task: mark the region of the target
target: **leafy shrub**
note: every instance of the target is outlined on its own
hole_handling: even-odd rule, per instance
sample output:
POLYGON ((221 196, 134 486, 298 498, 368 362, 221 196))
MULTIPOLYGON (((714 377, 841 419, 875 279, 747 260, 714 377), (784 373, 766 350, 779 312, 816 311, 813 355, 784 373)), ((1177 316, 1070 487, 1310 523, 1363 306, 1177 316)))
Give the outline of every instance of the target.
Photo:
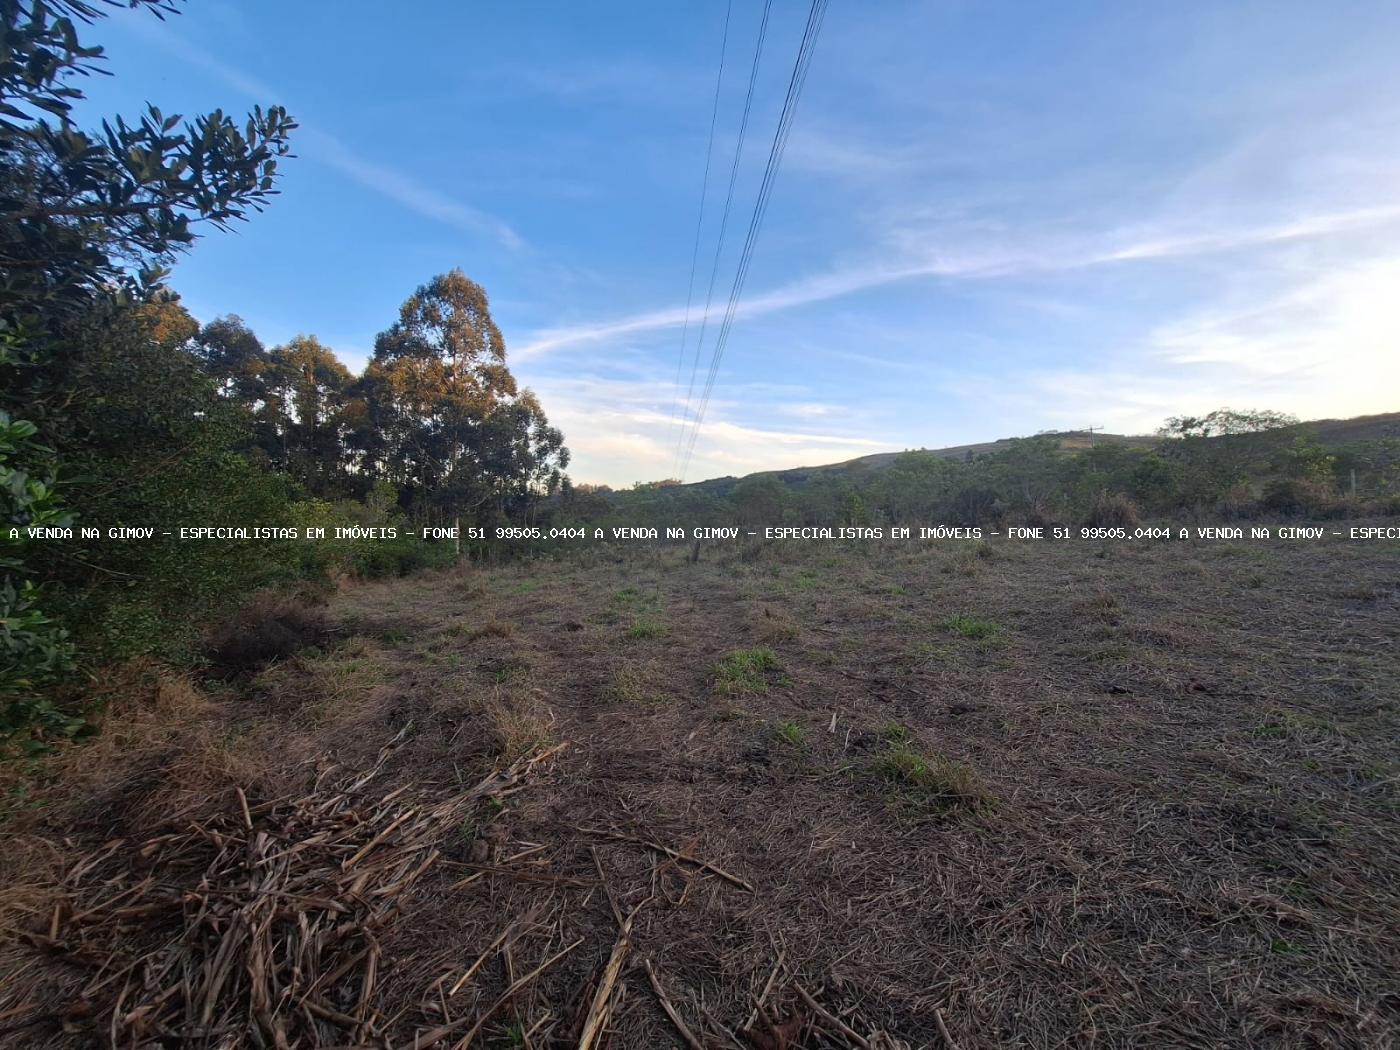
POLYGON ((370 539, 354 542, 351 567, 356 575, 368 578, 378 578, 409 575, 418 571, 447 567, 455 562, 454 548, 448 543, 429 541, 400 534, 396 539, 370 539))
MULTIPOLYGON (((0 541, 0 743, 34 730, 66 732, 71 725, 39 691, 60 679, 72 666, 73 648, 66 630, 46 613, 40 586, 30 577, 32 570, 23 539, 10 540, 9 529, 68 526, 72 519, 57 502, 51 477, 41 478, 32 475, 47 450, 34 440, 38 428, 27 420, 14 420, 0 409, 0 525, 6 529, 0 541)), ((13 340, 0 342, 0 363, 6 359, 13 340)))

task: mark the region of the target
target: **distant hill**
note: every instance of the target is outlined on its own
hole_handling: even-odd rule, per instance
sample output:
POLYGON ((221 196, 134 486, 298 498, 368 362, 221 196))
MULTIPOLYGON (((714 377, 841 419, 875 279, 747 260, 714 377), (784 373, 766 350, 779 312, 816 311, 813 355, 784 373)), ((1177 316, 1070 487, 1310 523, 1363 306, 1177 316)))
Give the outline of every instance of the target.
MULTIPOLYGON (((1313 435, 1322 445, 1333 446, 1356 442, 1400 438, 1400 412, 1345 418, 1305 421, 1285 429, 1313 435)), ((843 475, 853 480, 875 475, 890 465, 903 451, 868 455, 839 463, 757 472, 743 477, 773 476, 788 486, 800 486, 816 476, 843 475)), ((1027 435, 1057 439, 1061 447, 1070 450, 1084 449, 1096 445, 1114 444, 1142 447, 1152 446, 1164 440, 1156 435, 1129 435, 1078 430, 1027 435)), ((926 452, 949 459, 968 459, 992 453, 1019 438, 1003 438, 992 441, 932 449, 904 450, 926 452)), ((724 476, 680 486, 722 496, 743 478, 736 476, 724 476)))

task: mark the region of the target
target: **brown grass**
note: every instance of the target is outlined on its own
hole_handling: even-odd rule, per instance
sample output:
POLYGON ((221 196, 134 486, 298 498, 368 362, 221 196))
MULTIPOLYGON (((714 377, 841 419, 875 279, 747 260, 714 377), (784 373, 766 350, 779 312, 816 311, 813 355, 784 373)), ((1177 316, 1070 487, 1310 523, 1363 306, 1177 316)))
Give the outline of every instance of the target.
POLYGON ((1100 492, 1095 498, 1086 516, 1086 524, 1098 527, 1115 527, 1134 528, 1140 525, 1140 514, 1137 507, 1129 497, 1119 493, 1100 492))
MULTIPOLYGON (((971 544, 707 548, 695 564, 684 549, 502 567, 473 575, 472 622, 512 625, 474 639, 440 629, 463 618, 460 575, 348 587, 329 607, 330 623, 353 637, 336 650, 295 655, 211 696, 175 679, 144 706, 114 707, 107 734, 48 761, 26 809, 11 816, 0 928, 46 934, 72 864, 115 837, 125 841, 97 877, 140 875, 140 844, 226 813, 235 784, 255 798, 300 797, 327 765, 363 770, 409 722, 375 789, 429 808, 543 741, 568 741, 549 778, 532 778, 430 837, 442 856, 404 895, 402 915, 377 938, 385 958, 371 1003, 381 1043, 407 1047, 448 1023, 479 1030, 475 1045, 575 1046, 586 1031, 613 1047, 682 1046, 681 1025, 703 1046, 839 1046, 1348 1048, 1396 1046, 1400 1004, 1391 990, 1400 929, 1400 786, 1397 621, 1400 554, 1381 544, 1048 543, 1035 547, 991 540, 983 558, 971 544), (616 597, 630 588, 667 611, 666 637, 630 640, 616 597), (998 627, 993 647, 945 626, 971 614, 998 627), (718 668, 734 662, 743 708, 716 686, 718 668), (802 629, 762 636, 765 605, 802 629), (669 703, 616 702, 656 691, 669 703), (809 569, 821 586, 793 585, 809 569)), ((28 1003, 14 974, 68 988, 81 970, 13 938, 0 953, 0 1025, 0 1045, 74 1047, 105 1040, 119 987, 91 997, 91 1017, 63 1020, 71 996, 28 1003)), ((136 951, 165 928, 128 923, 122 949, 136 951)), ((345 1014, 360 1002, 354 981, 324 1002, 345 1014)), ((325 1031, 343 1046, 354 1030, 325 1031)))

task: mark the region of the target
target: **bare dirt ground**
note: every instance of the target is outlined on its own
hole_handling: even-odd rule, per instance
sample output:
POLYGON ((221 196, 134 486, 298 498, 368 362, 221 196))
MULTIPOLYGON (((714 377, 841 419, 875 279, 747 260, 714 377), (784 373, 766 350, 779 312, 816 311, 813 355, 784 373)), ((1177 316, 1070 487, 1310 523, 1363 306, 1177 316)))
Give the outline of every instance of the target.
POLYGON ((1254 543, 1087 544, 802 545, 707 549, 694 565, 676 548, 605 552, 344 588, 329 609, 335 640, 204 696, 162 680, 165 709, 141 732, 113 729, 54 773, 69 793, 90 777, 82 802, 35 808, 18 821, 5 924, 12 936, 0 996, 0 1045, 276 1046, 358 1046, 873 1047, 1392 1047, 1400 1044, 1400 551, 1393 545, 1254 543), (250 887, 324 847, 342 904, 269 909, 264 925, 218 912, 218 872, 251 870, 250 887), (213 947, 248 926, 246 976, 250 1035, 190 1005, 220 966, 213 947), (358 938, 337 972, 321 972, 293 1010, 287 990, 334 947, 327 914, 358 938), (156 928, 130 905, 167 883, 185 927, 156 928), (371 805, 340 781, 379 766, 371 805), (167 940, 179 964, 134 961, 167 940), (213 942, 188 932, 206 917, 213 942), (384 874, 353 880, 356 863, 384 874))

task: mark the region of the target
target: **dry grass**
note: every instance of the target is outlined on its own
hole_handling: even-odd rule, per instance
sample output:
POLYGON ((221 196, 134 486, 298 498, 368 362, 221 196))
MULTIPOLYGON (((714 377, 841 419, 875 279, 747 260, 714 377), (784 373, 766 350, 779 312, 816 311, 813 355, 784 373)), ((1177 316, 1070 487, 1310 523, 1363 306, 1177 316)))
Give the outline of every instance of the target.
POLYGON ((473 713, 481 719, 483 735, 491 742, 492 752, 507 761, 513 761, 524 755, 546 747, 554 742, 554 721, 544 704, 532 696, 507 696, 497 693, 476 703, 473 713))
POLYGON ((1086 517, 1086 524, 1092 526, 1134 528, 1140 524, 1141 518, 1139 510, 1130 498, 1118 493, 1101 492, 1097 495, 1090 508, 1086 517))
POLYGON ((503 621, 491 620, 469 630, 467 636, 469 641, 477 641, 484 638, 510 638, 514 633, 514 624, 503 621))
MULTIPOLYGON (((375 789, 431 808, 543 740, 568 742, 549 775, 429 836, 443 858, 403 895, 404 912, 379 939, 384 959, 370 1008, 390 1046, 410 1046, 448 1023, 479 1029, 473 1045, 661 1047, 726 1046, 1094 1047, 1387 1048, 1400 1036, 1399 958, 1400 654, 1394 645, 1400 554, 1385 545, 1015 544, 842 547, 772 545, 621 555, 595 550, 570 560, 346 588, 328 610, 333 626, 360 636, 338 650, 283 659, 227 695, 170 692, 163 721, 115 708, 110 733, 47 764, 50 779, 12 819, 0 926, 45 934, 73 862, 119 836, 110 872, 140 873, 139 848, 170 825, 225 815, 232 785, 255 784, 248 798, 301 797, 317 761, 368 769, 382 744, 413 722, 375 789), (628 638, 632 624, 665 611, 665 638, 628 638), (961 614, 998 628, 975 639, 946 623, 961 614), (802 629, 763 635, 766 606, 802 629), (444 632, 451 623, 511 625, 506 632, 444 632)), ((62 1030, 68 999, 45 999, 32 1026, 0 1035, 17 1046, 75 1047, 105 1040, 116 989, 62 1030)), ((13 940, 5 949, 0 1027, 28 1018, 14 973, 72 981, 70 968, 13 940)), ((326 1003, 351 1018, 360 998, 326 1003)), ((124 938, 158 933, 132 922, 124 938)))

